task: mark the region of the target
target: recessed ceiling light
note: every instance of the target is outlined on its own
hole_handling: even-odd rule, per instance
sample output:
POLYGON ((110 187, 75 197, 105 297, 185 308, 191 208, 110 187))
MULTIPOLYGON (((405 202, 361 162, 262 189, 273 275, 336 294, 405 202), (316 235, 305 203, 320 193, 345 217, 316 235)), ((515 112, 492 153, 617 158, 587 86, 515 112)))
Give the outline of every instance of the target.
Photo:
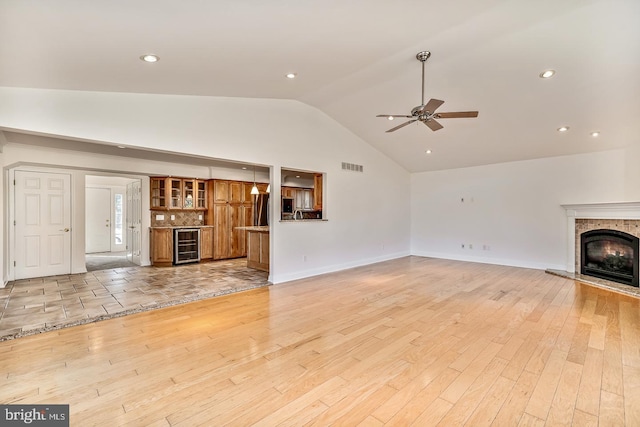
POLYGON ((247 170, 247 167, 242 167, 243 170, 247 170))
POLYGON ((146 54, 141 56, 140 55, 140 59, 145 62, 152 63, 158 62, 160 58, 156 55, 152 54, 146 54))
POLYGON ((389 116, 388 119, 389 120, 394 120, 394 117, 393 116, 389 116))
POLYGON ((117 148, 122 149, 124 149, 126 147, 122 145, 118 145, 117 148))
POLYGON ((287 75, 286 73, 286 77, 289 79, 293 79, 298 75, 294 73, 288 73, 287 75))
POLYGON ((427 149, 425 153, 427 154, 431 154, 432 152, 432 150, 428 149, 428 151, 427 149))
POLYGON ((569 127, 565 126, 562 126, 557 129, 558 132, 565 132, 569 130, 569 127))
POLYGON ((555 70, 546 70, 539 74, 540 79, 541 78, 546 79, 550 78, 555 75, 555 70))
POLYGON ((591 136, 594 137, 598 137, 600 133, 601 132, 595 131, 591 133, 591 136))
POLYGON ((300 175, 296 175, 296 178, 300 178, 300 175))

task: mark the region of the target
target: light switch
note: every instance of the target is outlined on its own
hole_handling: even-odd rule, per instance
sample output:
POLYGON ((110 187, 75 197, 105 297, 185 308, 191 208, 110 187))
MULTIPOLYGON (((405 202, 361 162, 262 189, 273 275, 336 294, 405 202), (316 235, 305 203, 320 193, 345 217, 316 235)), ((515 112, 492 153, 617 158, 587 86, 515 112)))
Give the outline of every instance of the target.
POLYGON ((198 220, 202 220, 203 218, 202 214, 199 214, 198 216, 198 220))
POLYGON ((173 220, 171 221, 175 220, 175 215, 171 214, 173 215, 170 215, 170 220, 173 220))
POLYGON ((163 217, 165 216, 161 214, 157 214, 155 218, 157 220, 162 220, 166 219, 163 217))

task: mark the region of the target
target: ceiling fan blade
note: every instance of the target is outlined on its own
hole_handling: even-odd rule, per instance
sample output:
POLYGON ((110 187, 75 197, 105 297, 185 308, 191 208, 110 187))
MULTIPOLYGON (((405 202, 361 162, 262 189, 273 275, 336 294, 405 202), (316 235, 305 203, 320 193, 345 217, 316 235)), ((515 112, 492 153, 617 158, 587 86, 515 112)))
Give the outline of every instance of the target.
POLYGON ((397 126, 386 131, 387 133, 396 131, 397 130, 412 123, 417 121, 417 119, 414 119, 401 124, 397 126))
POLYGON ((434 116, 439 119, 444 118, 474 118, 478 116, 478 111, 468 111, 466 112, 448 112, 438 113, 434 116))
POLYGON ((430 99, 427 104, 423 107, 421 111, 423 112, 427 112, 427 111, 431 114, 433 114, 435 110, 441 106, 444 102, 444 101, 436 99, 430 99))
POLYGON ((391 117, 398 118, 402 117, 403 118, 411 118, 414 116, 408 115, 376 115, 376 117, 382 117, 386 118, 391 117))
POLYGON ((428 126, 432 131, 436 131, 443 128, 443 126, 439 123, 433 119, 429 119, 423 122, 426 126, 428 126))

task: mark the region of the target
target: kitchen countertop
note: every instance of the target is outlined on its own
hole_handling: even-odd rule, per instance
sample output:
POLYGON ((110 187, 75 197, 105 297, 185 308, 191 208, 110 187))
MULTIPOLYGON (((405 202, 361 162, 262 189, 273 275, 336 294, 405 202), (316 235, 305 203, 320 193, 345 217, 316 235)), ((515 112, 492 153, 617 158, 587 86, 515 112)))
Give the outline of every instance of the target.
POLYGON ((233 227, 236 229, 258 232, 269 232, 269 226, 243 226, 239 227, 233 227))

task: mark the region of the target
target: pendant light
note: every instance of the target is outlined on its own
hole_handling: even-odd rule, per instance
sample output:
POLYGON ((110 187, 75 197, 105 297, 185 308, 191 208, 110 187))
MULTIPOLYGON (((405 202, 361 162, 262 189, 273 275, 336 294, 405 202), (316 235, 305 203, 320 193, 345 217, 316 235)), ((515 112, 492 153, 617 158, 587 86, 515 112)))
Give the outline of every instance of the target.
POLYGON ((258 195, 259 193, 259 191, 256 184, 256 179, 255 164, 253 168, 254 176, 254 182, 253 186, 251 190, 251 194, 254 195, 258 195))

